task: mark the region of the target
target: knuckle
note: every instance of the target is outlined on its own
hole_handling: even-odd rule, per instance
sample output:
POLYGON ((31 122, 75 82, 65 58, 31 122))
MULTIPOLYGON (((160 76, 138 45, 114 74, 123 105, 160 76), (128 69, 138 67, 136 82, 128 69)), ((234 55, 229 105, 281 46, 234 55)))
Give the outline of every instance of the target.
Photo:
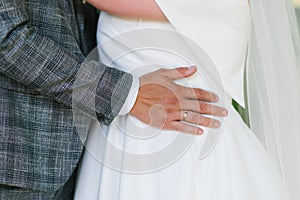
POLYGON ((200 99, 204 99, 205 97, 205 92, 203 90, 199 90, 198 93, 198 98, 200 99))
POLYGON ((167 115, 168 118, 171 118, 174 112, 174 109, 170 108, 166 108, 165 111, 167 115))
POLYGON ((202 112, 206 112, 207 110, 207 106, 208 108, 207 104, 202 102, 202 103, 199 104, 199 111, 202 112))
POLYGON ((172 97, 174 98, 168 98, 164 100, 164 104, 168 107, 170 108, 171 106, 171 108, 175 107, 179 107, 179 102, 178 98, 172 97))
POLYGON ((179 110, 177 106, 168 106, 170 107, 165 107, 165 108, 164 110, 168 120, 172 120, 178 118, 177 116, 178 114, 177 115, 178 110, 179 110))
POLYGON ((205 119, 202 117, 198 119, 199 126, 200 125, 205 125, 206 123, 205 124, 205 119))
POLYGON ((191 117, 192 122, 196 122, 197 123, 198 122, 199 124, 201 120, 201 116, 200 119, 196 114, 192 114, 191 117))

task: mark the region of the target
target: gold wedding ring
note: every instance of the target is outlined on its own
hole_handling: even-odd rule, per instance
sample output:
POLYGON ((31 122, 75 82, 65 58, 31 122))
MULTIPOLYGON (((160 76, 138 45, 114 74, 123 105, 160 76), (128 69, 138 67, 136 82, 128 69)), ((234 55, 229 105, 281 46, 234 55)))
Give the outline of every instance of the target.
POLYGON ((188 111, 186 111, 183 113, 183 117, 182 120, 185 121, 188 115, 188 111))

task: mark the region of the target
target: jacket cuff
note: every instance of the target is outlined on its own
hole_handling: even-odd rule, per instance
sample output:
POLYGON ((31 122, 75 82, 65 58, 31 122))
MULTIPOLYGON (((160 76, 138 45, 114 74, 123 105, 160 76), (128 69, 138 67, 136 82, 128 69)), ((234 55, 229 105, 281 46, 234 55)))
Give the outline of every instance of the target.
POLYGON ((105 72, 104 72, 100 82, 98 84, 96 91, 95 100, 96 114, 98 121, 108 126, 113 120, 120 112, 127 98, 132 87, 133 80, 133 76, 131 74, 118 70, 114 68, 106 68, 105 72))

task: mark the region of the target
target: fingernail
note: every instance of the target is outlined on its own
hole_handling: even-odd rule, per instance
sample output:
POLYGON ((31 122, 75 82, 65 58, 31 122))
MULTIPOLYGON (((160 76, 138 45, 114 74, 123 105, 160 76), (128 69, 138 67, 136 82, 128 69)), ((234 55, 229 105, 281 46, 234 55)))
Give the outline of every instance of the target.
POLYGON ((216 95, 213 95, 213 101, 217 102, 219 99, 220 98, 216 95))
POLYGON ((225 108, 222 112, 223 117, 224 116, 227 116, 228 114, 228 112, 225 108))
POLYGON ((196 66, 190 66, 189 68, 188 66, 188 71, 194 71, 196 68, 196 66))
POLYGON ((214 126, 215 128, 219 128, 221 126, 220 122, 214 122, 214 126))
POLYGON ((197 133, 199 135, 203 134, 205 132, 201 129, 199 129, 197 133))
POLYGON ((192 75, 195 71, 196 67, 194 66, 190 66, 192 67, 188 67, 187 70, 186 72, 185 70, 185 75, 188 76, 192 75))

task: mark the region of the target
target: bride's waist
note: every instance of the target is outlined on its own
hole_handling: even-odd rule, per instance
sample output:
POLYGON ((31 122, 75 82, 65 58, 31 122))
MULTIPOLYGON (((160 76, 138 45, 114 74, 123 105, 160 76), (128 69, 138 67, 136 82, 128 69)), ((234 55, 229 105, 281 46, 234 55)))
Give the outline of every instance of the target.
MULTIPOLYGON (((152 35, 153 31, 146 29, 137 29, 140 25, 146 23, 135 20, 128 20, 111 16, 104 13, 103 20, 99 19, 99 29, 97 34, 99 54, 101 62, 107 65, 133 74, 139 77, 144 74, 155 70, 159 68, 174 68, 184 66, 199 65, 187 58, 191 56, 195 61, 203 60, 201 57, 197 56, 200 48, 208 55, 209 59, 204 56, 204 60, 209 60, 216 66, 210 65, 199 66, 198 74, 186 80, 179 80, 180 84, 192 87, 200 87, 206 89, 210 89, 208 86, 215 84, 206 80, 217 80, 218 84, 228 93, 237 100, 243 104, 243 92, 242 88, 243 82, 244 54, 235 48, 227 49, 232 46, 230 41, 234 41, 226 36, 221 40, 219 38, 220 43, 216 44, 210 40, 206 40, 206 45, 202 46, 196 43, 191 46, 186 43, 185 38, 175 31, 171 31, 166 34, 166 31, 158 32, 154 31, 158 35, 152 35), (203 71, 209 72, 210 77, 204 76, 203 71), (137 31, 130 32, 133 30, 139 30, 137 31), (166 48, 158 48, 162 46, 166 48)), ((165 23, 165 26, 170 26, 170 24, 165 23)), ((162 26, 159 22, 157 26, 162 26)))

